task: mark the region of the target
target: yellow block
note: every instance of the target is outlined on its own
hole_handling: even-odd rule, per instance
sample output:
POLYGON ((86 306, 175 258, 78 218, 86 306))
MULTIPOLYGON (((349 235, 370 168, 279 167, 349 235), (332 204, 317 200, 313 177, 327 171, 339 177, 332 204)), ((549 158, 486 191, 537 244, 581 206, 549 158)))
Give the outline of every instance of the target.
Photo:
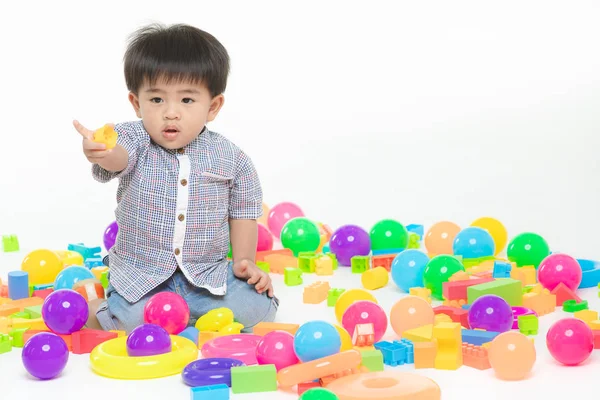
POLYGON ((589 326, 592 321, 598 320, 598 312, 593 310, 584 310, 578 311, 573 314, 575 318, 584 321, 587 325, 588 323, 589 326))
POLYGON ((47 331, 48 329, 42 318, 33 319, 17 318, 11 318, 11 325, 14 330, 15 329, 27 328, 31 330, 38 330, 47 331))
POLYGON ((402 333, 402 338, 409 340, 413 342, 428 342, 432 340, 433 336, 434 324, 429 324, 420 327, 407 330, 402 333))
POLYGON ((448 322, 453 322, 449 315, 441 313, 434 316, 434 325, 438 325, 439 323, 448 322))
POLYGON ((106 149, 111 149, 115 147, 117 142, 118 135, 116 131, 109 125, 105 125, 94 132, 93 140, 98 143, 102 143, 106 145, 106 149))
POLYGON ((433 328, 433 337, 437 340, 438 347, 434 365, 435 369, 450 370, 456 370, 463 364, 462 349, 462 338, 461 325, 458 323, 451 322, 453 323, 441 323, 433 328))
POLYGON ((588 324, 592 330, 600 330, 600 320, 593 320, 595 321, 590 321, 588 324))
POLYGON ((383 287, 387 285, 389 281, 389 274, 387 270, 383 267, 378 267, 371 269, 364 272, 361 277, 361 281, 364 287, 369 290, 375 290, 383 287))

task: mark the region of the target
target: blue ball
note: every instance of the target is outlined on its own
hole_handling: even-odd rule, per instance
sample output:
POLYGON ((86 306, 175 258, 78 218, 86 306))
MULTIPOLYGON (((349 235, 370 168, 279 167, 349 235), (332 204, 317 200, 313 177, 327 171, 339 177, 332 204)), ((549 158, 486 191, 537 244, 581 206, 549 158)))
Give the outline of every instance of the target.
POLYGON ((490 233, 486 230, 479 227, 468 227, 457 234, 453 243, 453 254, 461 256, 465 259, 475 259, 485 257, 494 256, 495 250, 495 243, 490 233))
POLYGON ((75 284, 80 281, 90 279, 95 279, 94 274, 88 269, 84 267, 80 266, 69 266, 61 271, 57 276, 54 283, 54 290, 65 289, 72 289, 75 284))
POLYGON ((181 336, 189 339, 194 342, 197 347, 198 343, 199 335, 199 331, 197 328, 193 327, 189 326, 191 327, 188 327, 178 334, 178 336, 181 336))
POLYGON ((303 362, 307 362, 332 355, 338 353, 341 347, 341 338, 336 328, 330 323, 323 321, 311 321, 300 326, 294 337, 294 350, 298 358, 303 362))
POLYGON ((425 268, 430 258, 420 250, 412 249, 401 251, 394 259, 391 266, 391 271, 392 279, 399 288, 408 293, 410 288, 415 287, 423 287, 423 276, 425 268))

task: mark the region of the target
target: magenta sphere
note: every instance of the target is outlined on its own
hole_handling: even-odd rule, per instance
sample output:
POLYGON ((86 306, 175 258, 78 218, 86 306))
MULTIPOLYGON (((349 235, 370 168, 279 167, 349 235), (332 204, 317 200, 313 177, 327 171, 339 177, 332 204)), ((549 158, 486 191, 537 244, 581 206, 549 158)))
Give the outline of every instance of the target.
POLYGON ((490 294, 479 297, 474 301, 468 311, 468 320, 469 324, 472 329, 482 329, 488 331, 503 333, 512 329, 513 321, 513 311, 511 306, 500 296, 490 294))
POLYGON ((335 254, 340 266, 351 266, 351 258, 355 256, 365 256, 370 254, 371 248, 371 241, 369 233, 361 227, 354 225, 344 225, 337 229, 332 236, 329 243, 331 253, 335 254))
POLYGON ((126 347, 128 355, 132 357, 150 356, 168 353, 172 351, 172 345, 170 335, 165 329, 158 325, 154 324, 144 324, 137 327, 127 336, 126 347))
POLYGON ((356 301, 347 308, 342 317, 342 327, 348 332, 351 337, 353 337, 356 325, 363 324, 373 324, 374 338, 374 342, 378 342, 382 338, 386 331, 388 326, 388 319, 384 310, 380 305, 371 301, 363 300, 361 301, 356 301))
POLYGON ((586 360, 591 354, 594 348, 594 339, 592 330, 584 321, 573 318, 564 318, 554 323, 549 329, 546 336, 546 344, 550 353, 556 361, 568 366, 574 366, 579 364, 586 360))
POLYGON ((176 335, 180 333, 187 327, 190 316, 190 312, 189 307, 185 300, 179 294, 172 292, 160 292, 150 298, 144 307, 144 322, 148 324, 155 324, 161 326, 171 335, 176 335))
POLYGON ((54 378, 62 372, 66 366, 69 358, 69 351, 65 340, 53 333, 47 332, 42 332, 34 335, 24 344, 21 357, 25 369, 33 376, 39 379, 45 380, 54 378))
POLYGON ((257 252, 264 251, 268 251, 272 250, 273 246, 273 236, 267 227, 266 228, 263 224, 257 223, 258 231, 257 252))
POLYGON ((267 221, 268 227, 273 236, 279 239, 284 225, 290 220, 297 217, 305 217, 303 210, 297 205, 291 202, 282 202, 271 208, 267 221))
POLYGON ((269 364, 275 365, 277 371, 278 371, 289 366, 297 364, 299 360, 294 351, 294 336, 288 332, 275 330, 277 331, 272 331, 263 336, 256 349, 256 357, 258 364, 264 365, 269 364))
POLYGON ((42 308, 42 316, 43 320, 49 329, 53 332, 60 335, 68 335, 80 330, 86 324, 89 314, 88 304, 84 297, 76 291, 69 289, 59 289, 49 294, 44 301, 42 308))
POLYGON ((116 221, 114 221, 107 227, 104 233, 103 237, 103 241, 105 249, 108 251, 114 246, 117 237, 118 231, 118 226, 116 221))
POLYGON ((564 284, 569 288, 574 291, 579 287, 582 279, 582 270, 580 265, 576 259, 568 255, 557 253, 548 256, 541 261, 538 270, 538 281, 543 287, 551 291, 562 282, 564 284))

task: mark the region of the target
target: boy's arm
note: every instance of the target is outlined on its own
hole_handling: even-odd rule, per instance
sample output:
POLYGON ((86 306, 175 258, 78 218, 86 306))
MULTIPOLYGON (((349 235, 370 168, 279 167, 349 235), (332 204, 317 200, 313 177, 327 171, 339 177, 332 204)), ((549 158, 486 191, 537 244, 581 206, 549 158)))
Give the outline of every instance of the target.
POLYGON ((96 162, 99 166, 106 170, 110 172, 121 172, 127 167, 129 158, 128 152, 121 145, 117 144, 114 148, 110 150, 106 156, 96 162))
POLYGON ((258 235, 257 224, 256 220, 248 219, 229 219, 230 231, 230 238, 232 249, 232 257, 234 262, 238 262, 245 260, 254 263, 256 254, 258 235))

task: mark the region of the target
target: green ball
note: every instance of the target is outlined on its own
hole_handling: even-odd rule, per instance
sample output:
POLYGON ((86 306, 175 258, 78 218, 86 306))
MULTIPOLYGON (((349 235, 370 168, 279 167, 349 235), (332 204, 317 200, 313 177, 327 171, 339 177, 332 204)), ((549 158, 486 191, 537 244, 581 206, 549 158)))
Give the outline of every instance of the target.
POLYGON ((535 233, 526 232, 518 235, 511 240, 507 248, 507 256, 510 261, 516 263, 517 267, 530 266, 538 267, 542 260, 550 254, 550 249, 546 239, 535 233))
POLYGON ((439 300, 443 300, 443 283, 449 281, 449 278, 457 272, 461 271, 465 271, 465 267, 456 257, 449 255, 439 255, 432 258, 426 265, 423 276, 423 281, 424 287, 430 290, 433 297, 439 300))
POLYGON ((303 393, 298 400, 339 400, 338 396, 333 392, 325 388, 311 388, 303 393))
POLYGON ((402 224, 394 220, 389 219, 385 219, 378 222, 371 228, 370 232, 371 246, 372 250, 406 249, 408 244, 408 231, 402 224))
POLYGON ((297 217, 289 220, 283 227, 281 233, 281 242, 283 247, 289 249, 293 252, 294 256, 298 256, 299 252, 313 252, 317 250, 320 244, 320 234, 318 226, 312 221, 304 217, 297 217))

